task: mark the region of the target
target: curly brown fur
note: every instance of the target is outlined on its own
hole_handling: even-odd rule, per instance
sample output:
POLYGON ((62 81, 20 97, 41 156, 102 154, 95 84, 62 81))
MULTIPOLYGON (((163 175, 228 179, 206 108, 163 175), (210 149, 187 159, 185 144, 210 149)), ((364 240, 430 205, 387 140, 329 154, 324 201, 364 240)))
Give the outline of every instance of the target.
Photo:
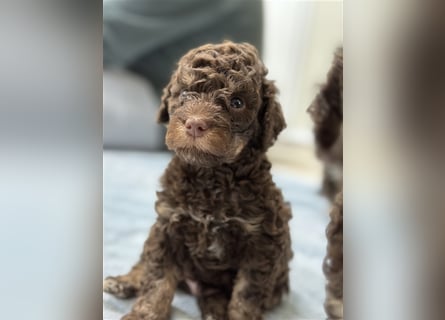
POLYGON ((203 319, 262 319, 262 312, 280 303, 283 294, 289 291, 288 263, 292 256, 288 223, 291 216, 290 208, 285 204, 281 191, 275 186, 270 173, 271 165, 265 154, 285 125, 280 105, 275 98, 276 89, 272 82, 265 78, 267 72, 253 45, 226 42, 217 45, 209 44, 190 51, 179 61, 178 66, 164 92, 158 120, 167 124, 166 145, 176 153, 161 179, 162 191, 158 192, 156 205, 157 221, 152 227, 140 260, 128 275, 106 278, 103 289, 119 297, 139 296, 131 312, 123 319, 168 319, 171 302, 176 288, 188 285, 190 291, 197 296, 203 319), (190 119, 199 125, 187 127, 190 119))
POLYGON ((324 162, 324 172, 322 192, 334 203, 330 215, 330 221, 326 229, 327 243, 327 251, 323 266, 323 270, 327 280, 326 291, 325 310, 329 319, 343 319, 343 185, 343 137, 342 133, 343 117, 343 53, 341 47, 336 52, 332 66, 327 77, 327 82, 323 86, 308 110, 315 124, 314 131, 318 157, 324 162))
POLYGON ((326 235, 328 240, 327 249, 327 253, 323 263, 323 270, 327 280, 326 289, 326 294, 325 309, 328 315, 329 319, 343 319, 343 192, 340 192, 336 197, 335 201, 330 213, 330 221, 326 230, 326 235))
POLYGON ((308 110, 315 124, 314 130, 317 156, 322 160, 324 164, 323 192, 332 202, 337 193, 342 189, 343 148, 343 136, 342 132, 343 116, 343 52, 341 47, 336 52, 332 66, 328 74, 326 83, 322 87, 319 93, 314 100, 308 110))

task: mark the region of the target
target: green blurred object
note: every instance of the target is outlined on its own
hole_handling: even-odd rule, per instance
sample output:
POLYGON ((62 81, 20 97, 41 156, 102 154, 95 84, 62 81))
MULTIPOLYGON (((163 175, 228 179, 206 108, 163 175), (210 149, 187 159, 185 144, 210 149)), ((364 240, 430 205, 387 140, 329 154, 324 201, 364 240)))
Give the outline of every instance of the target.
POLYGON ((263 16, 263 5, 261 0, 124 0, 105 0, 103 6, 103 50, 104 68, 125 68, 146 78, 154 87, 158 95, 167 83, 176 63, 182 55, 192 48, 208 43, 216 43, 227 39, 237 42, 248 42, 256 46, 261 53, 262 46, 263 16))

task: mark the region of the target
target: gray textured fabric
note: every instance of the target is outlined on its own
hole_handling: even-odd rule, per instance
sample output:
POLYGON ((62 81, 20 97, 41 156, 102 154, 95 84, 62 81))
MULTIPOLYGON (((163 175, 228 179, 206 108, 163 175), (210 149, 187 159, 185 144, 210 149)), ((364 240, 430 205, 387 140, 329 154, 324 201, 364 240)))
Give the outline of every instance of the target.
POLYGON ((220 42, 225 39, 236 41, 248 41, 260 49, 262 45, 262 2, 258 0, 110 0, 103 3, 103 44, 104 64, 105 68, 112 67, 128 68, 134 72, 142 75, 152 83, 158 92, 166 85, 177 60, 190 49, 209 42, 220 42))
MULTIPOLYGON (((171 155, 167 153, 122 152, 105 151, 103 160, 104 180, 104 203, 104 276, 126 273, 137 260, 151 225, 155 219, 154 203, 159 185, 158 181, 169 161, 171 155)), ((282 188, 286 200, 291 202, 293 217, 290 224, 292 232, 292 245, 294 252, 294 257, 291 263, 291 292, 285 299, 282 305, 265 315, 267 320, 277 319, 282 320, 323 319, 324 281, 321 267, 326 245, 325 228, 328 222, 328 205, 318 193, 319 185, 306 182, 291 172, 277 170, 273 168, 274 180, 278 186, 282 188)), ((195 299, 187 294, 177 292, 173 301, 172 319, 199 319, 200 314, 195 299)), ((120 300, 104 292, 103 299, 104 320, 116 320, 129 311, 134 300, 120 300)))
POLYGON ((121 70, 114 70, 112 71, 104 71, 103 80, 103 143, 105 148, 130 149, 159 150, 164 148, 164 126, 156 123, 156 116, 160 103, 159 99, 151 85, 146 80, 131 73, 121 70))

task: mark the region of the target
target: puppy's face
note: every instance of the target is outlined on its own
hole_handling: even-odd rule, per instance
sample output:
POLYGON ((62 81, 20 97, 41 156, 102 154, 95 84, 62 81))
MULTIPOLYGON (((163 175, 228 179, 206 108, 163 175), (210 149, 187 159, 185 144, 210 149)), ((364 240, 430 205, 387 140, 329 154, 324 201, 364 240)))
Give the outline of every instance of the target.
MULTIPOLYGON (((262 139, 265 131, 262 125, 266 112, 275 92, 273 84, 263 78, 267 72, 258 57, 256 50, 250 45, 225 42, 219 45, 206 45, 193 50, 184 56, 178 63, 178 67, 169 84, 165 89, 159 117, 160 122, 168 123, 166 138, 166 143, 169 149, 175 151, 180 158, 188 163, 206 167, 216 166, 223 163, 230 163, 236 161, 243 150, 249 145, 260 149, 264 147, 262 139)), ((279 107, 274 112, 282 120, 281 110, 278 104, 274 102, 279 107)), ((280 128, 284 127, 284 120, 280 128)))

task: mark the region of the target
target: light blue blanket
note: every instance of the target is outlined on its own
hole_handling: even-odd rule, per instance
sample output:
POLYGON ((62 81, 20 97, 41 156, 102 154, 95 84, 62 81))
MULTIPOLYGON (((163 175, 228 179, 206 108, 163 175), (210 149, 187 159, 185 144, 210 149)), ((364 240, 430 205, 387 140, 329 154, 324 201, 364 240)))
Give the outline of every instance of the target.
MULTIPOLYGON (((104 239, 104 276, 126 273, 137 260, 150 227, 155 219, 154 205, 156 192, 159 188, 159 179, 171 157, 169 153, 105 151, 103 159, 103 189, 104 239)), ((291 265, 291 292, 284 300, 281 306, 266 314, 266 319, 288 320, 321 319, 325 318, 323 307, 325 281, 321 268, 326 246, 325 229, 328 222, 328 204, 318 193, 319 188, 318 184, 308 182, 291 172, 278 171, 273 168, 274 180, 283 191, 286 201, 291 201, 293 217, 290 223, 292 234, 292 244, 294 255, 291 265)), ((178 292, 173 301, 172 319, 200 319, 199 309, 194 298, 184 293, 178 292)), ((104 320, 116 320, 129 311, 134 300, 120 300, 111 295, 103 293, 104 320)))

